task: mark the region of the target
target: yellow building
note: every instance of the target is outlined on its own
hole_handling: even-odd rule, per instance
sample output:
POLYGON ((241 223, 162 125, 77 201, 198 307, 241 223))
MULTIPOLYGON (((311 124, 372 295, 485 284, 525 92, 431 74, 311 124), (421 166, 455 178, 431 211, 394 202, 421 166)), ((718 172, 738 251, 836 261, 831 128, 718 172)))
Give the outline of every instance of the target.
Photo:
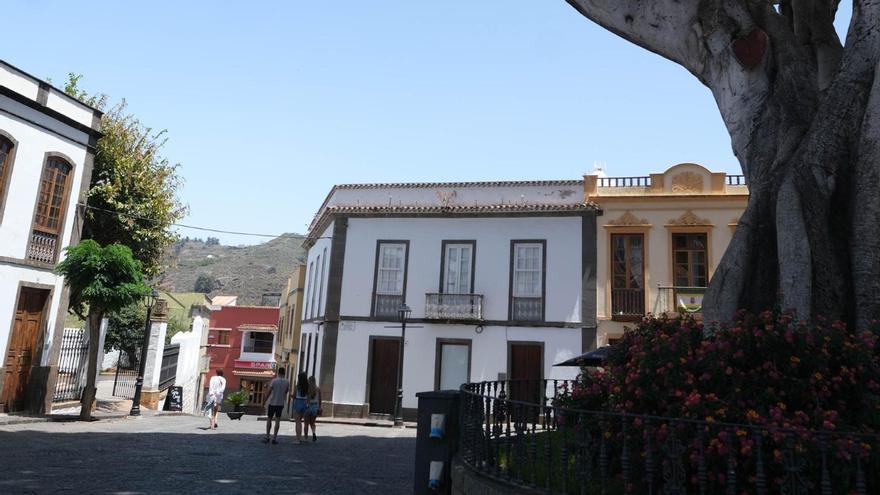
POLYGON ((605 177, 601 175, 584 176, 585 201, 596 203, 604 213, 598 218, 597 247, 597 292, 598 346, 611 344, 622 335, 625 326, 630 326, 648 313, 657 314, 685 311, 700 316, 703 293, 730 241, 738 220, 748 202, 748 190, 743 176, 712 172, 697 164, 683 163, 672 167, 662 173, 639 177, 605 177))
POLYGON ((280 304, 279 329, 277 336, 278 341, 275 346, 276 352, 275 359, 279 367, 285 368, 288 377, 295 381, 295 372, 297 368, 297 360, 299 348, 301 319, 301 307, 303 299, 303 290, 305 282, 305 265, 297 265, 292 275, 288 280, 287 287, 281 295, 280 304))

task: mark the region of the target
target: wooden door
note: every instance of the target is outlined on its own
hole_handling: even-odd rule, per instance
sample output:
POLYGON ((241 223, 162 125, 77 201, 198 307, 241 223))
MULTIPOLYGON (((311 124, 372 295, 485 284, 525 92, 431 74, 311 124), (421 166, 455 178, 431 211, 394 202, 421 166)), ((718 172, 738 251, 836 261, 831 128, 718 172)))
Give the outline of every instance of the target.
POLYGON ((510 347, 509 377, 510 383, 510 399, 532 403, 540 403, 543 396, 543 349, 540 344, 512 343, 510 347))
POLYGON ((32 364, 37 354, 37 344, 42 325, 43 312, 49 291, 29 288, 22 288, 20 294, 9 344, 6 352, 3 389, 0 398, 6 412, 19 411, 24 409, 26 404, 26 392, 32 364))
POLYGON ((400 343, 399 339, 373 339, 371 353, 371 367, 369 396, 370 414, 394 414, 397 391, 397 383, 400 343))

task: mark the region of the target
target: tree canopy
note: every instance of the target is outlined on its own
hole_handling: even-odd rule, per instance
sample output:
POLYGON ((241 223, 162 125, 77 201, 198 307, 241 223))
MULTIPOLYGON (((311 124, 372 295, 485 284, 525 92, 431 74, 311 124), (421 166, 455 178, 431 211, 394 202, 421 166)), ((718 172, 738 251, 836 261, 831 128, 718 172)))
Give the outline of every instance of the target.
MULTIPOLYGON (((145 126, 128 111, 126 101, 122 100, 106 110, 102 122, 103 136, 98 140, 88 198, 82 238, 93 239, 102 245, 117 243, 130 247, 135 259, 141 262, 145 274, 152 278, 161 272, 164 252, 178 237, 170 226, 185 214, 186 208, 177 197, 182 180, 178 173, 179 165, 173 164, 160 153, 166 139, 166 130, 157 131, 145 126)), ((91 95, 78 88, 80 75, 70 74, 64 92, 102 110, 107 106, 108 96, 101 94, 91 95)))

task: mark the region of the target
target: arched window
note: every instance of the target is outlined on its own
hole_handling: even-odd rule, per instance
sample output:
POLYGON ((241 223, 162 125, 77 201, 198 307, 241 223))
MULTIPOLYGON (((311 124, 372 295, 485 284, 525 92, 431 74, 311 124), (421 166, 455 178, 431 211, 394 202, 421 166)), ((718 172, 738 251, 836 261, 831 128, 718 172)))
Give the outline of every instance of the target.
POLYGON ((41 179, 36 212, 33 224, 33 231, 27 257, 32 260, 48 263, 54 263, 57 255, 59 241, 63 226, 64 214, 69 191, 69 182, 72 166, 61 158, 50 156, 45 164, 41 179))
POLYGON ((13 149, 14 145, 9 139, 1 135, 0 136, 0 212, 2 212, 5 196, 8 189, 8 181, 11 174, 13 149))

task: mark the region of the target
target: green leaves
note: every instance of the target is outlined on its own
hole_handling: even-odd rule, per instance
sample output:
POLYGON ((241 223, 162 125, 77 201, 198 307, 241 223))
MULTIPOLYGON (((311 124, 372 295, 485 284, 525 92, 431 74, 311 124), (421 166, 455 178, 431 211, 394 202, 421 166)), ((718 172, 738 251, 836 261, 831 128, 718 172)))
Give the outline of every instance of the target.
POLYGON ((140 263, 132 257, 131 251, 128 247, 117 244, 113 244, 103 247, 93 240, 84 240, 80 244, 66 248, 66 258, 56 266, 56 272, 65 277, 65 284, 70 288, 70 309, 83 318, 87 307, 90 314, 100 314, 117 311, 135 302, 148 293, 149 289, 144 282, 140 263))
MULTIPOLYGON (((127 112, 127 103, 123 100, 106 111, 102 120, 102 137, 98 140, 87 204, 93 208, 86 210, 86 221, 83 228, 83 238, 93 239, 103 245, 118 243, 129 247, 135 259, 141 262, 144 273, 149 277, 157 276, 162 270, 162 260, 165 250, 178 238, 170 227, 186 213, 186 207, 176 198, 183 179, 177 174, 179 165, 170 163, 160 152, 165 142, 165 130, 157 131, 145 126, 135 117, 127 112)), ((91 96, 77 87, 81 76, 71 73, 64 92, 86 103, 102 108, 106 105, 107 95, 91 96)))

